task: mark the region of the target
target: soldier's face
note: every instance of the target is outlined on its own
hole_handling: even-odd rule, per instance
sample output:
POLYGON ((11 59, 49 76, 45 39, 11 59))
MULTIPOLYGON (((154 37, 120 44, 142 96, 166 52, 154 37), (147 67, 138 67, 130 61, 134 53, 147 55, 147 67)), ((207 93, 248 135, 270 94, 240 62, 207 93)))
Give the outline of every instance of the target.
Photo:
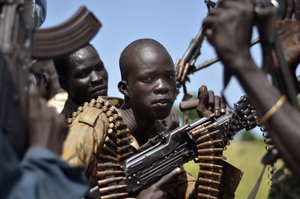
POLYGON ((91 100, 91 99, 95 99, 99 96, 107 96, 108 79, 108 75, 103 63, 95 49, 89 46, 88 47, 81 49, 72 55, 71 63, 70 65, 68 78, 66 82, 66 88, 73 101, 80 105, 91 100))
POLYGON ((144 118, 152 120, 162 119, 168 116, 169 114, 175 99, 176 84, 175 79, 175 73, 174 64, 169 54, 165 53, 161 53, 153 51, 146 51, 137 62, 136 66, 132 67, 130 73, 128 77, 128 92, 130 100, 130 103, 134 113, 144 118))

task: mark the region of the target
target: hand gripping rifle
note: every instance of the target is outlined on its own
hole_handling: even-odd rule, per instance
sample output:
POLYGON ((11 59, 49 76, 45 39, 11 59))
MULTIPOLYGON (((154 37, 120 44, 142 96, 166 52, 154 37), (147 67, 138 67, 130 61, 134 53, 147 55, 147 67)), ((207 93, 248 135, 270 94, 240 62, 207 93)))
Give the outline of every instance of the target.
MULTIPOLYGON (((179 90, 182 85, 183 86, 184 100, 189 98, 185 84, 186 81, 189 81, 189 75, 208 67, 220 61, 218 57, 213 58, 202 63, 198 65, 195 65, 197 59, 201 54, 201 50, 202 44, 205 38, 205 34, 203 28, 201 28, 194 38, 191 41, 187 49, 183 55, 181 59, 177 60, 175 65, 177 73, 176 75, 177 83, 177 89, 179 90)), ((285 90, 287 96, 295 95, 294 88, 292 88, 291 83, 289 71, 283 68, 286 64, 282 63, 282 53, 280 53, 280 44, 276 38, 274 47, 279 57, 280 65, 283 66, 278 69, 280 71, 275 71, 275 77, 280 80, 277 84, 285 90), (285 76, 289 78, 283 78, 282 76, 285 76), (288 89, 284 89, 285 88, 290 88, 288 89)), ((277 10, 278 15, 278 19, 290 18, 295 10, 295 19, 300 20, 300 0, 293 1, 295 0, 279 0, 277 10)), ((217 7, 218 2, 216 3, 208 0, 204 2, 207 4, 208 10, 213 7, 217 7)), ((250 47, 260 42, 260 38, 256 38, 250 42, 250 47)), ((262 1, 270 1, 268 0, 253 0, 255 6, 260 6, 262 1)), ((295 98, 289 97, 289 99, 293 99, 293 104, 295 104, 295 98)))
MULTIPOLYGON (((257 121, 256 112, 253 107, 249 103, 246 97, 243 96, 234 106, 234 109, 230 111, 225 115, 218 118, 212 117, 207 118, 205 117, 197 119, 181 127, 179 127, 169 132, 163 132, 151 139, 144 145, 140 148, 140 152, 125 161, 123 167, 125 172, 127 188, 128 192, 133 192, 140 191, 141 189, 150 185, 175 168, 181 166, 185 163, 193 159, 198 162, 201 168, 199 174, 199 181, 206 181, 207 187, 201 187, 201 190, 207 190, 209 189, 213 191, 212 195, 216 196, 219 191, 218 186, 218 181, 220 181, 222 165, 219 161, 224 160, 221 153, 226 145, 239 130, 244 129, 249 130, 258 125, 257 121), (211 189, 209 182, 213 184, 214 189, 211 189)), ((199 191, 198 196, 200 197, 206 194, 199 191)))
POLYGON ((34 30, 32 14, 32 1, 28 0, 0 0, 0 92, 0 126, 7 136, 13 147, 20 158, 22 157, 27 148, 26 129, 27 95, 26 91, 29 83, 28 77, 31 58, 47 59, 51 59, 71 53, 85 44, 95 35, 101 26, 101 24, 93 14, 88 11, 85 7, 80 8, 71 18, 64 23, 56 27, 47 29, 34 30))

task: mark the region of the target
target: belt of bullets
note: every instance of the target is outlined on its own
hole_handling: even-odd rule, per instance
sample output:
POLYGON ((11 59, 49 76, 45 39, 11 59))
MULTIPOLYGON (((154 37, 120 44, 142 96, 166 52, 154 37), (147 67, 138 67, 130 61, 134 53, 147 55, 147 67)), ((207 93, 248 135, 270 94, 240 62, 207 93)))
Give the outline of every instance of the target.
POLYGON ((77 112, 74 112, 73 117, 68 120, 68 123, 72 123, 73 118, 82 112, 87 106, 94 107, 101 109, 108 119, 109 124, 107 132, 103 146, 98 153, 97 158, 97 171, 96 176, 98 180, 98 186, 101 198, 102 199, 124 198, 128 198, 128 194, 126 190, 126 186, 124 183, 124 179, 125 177, 123 169, 120 167, 125 159, 134 154, 134 151, 130 145, 131 141, 130 133, 127 127, 124 123, 116 107, 110 104, 110 102, 98 96, 97 100, 93 99, 88 103, 86 102, 83 107, 78 108, 77 112))
POLYGON ((198 153, 199 171, 197 180, 196 187, 197 198, 210 199, 217 199, 220 191, 220 187, 223 167, 222 165, 223 159, 222 153, 224 149, 223 140, 219 135, 219 130, 213 130, 212 126, 210 121, 205 123, 190 131, 190 135, 192 135, 193 139, 197 146, 198 153))
POLYGON ((214 123, 211 121, 206 122, 192 130, 189 133, 192 137, 197 147, 198 152, 199 172, 196 186, 197 198, 206 199, 215 199, 219 198, 221 185, 223 166, 223 161, 224 159, 223 152, 230 143, 235 134, 242 129, 250 130, 251 129, 258 125, 256 111, 252 105, 247 102, 247 97, 242 96, 240 100, 234 104, 234 111, 228 119, 227 121, 219 125, 214 123))

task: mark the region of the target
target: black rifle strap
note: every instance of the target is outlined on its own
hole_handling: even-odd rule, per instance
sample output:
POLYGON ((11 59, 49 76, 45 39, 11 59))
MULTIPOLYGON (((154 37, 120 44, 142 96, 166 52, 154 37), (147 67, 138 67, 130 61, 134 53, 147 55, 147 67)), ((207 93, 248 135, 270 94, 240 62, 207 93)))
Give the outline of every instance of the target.
POLYGON ((265 172, 265 168, 266 170, 267 165, 263 165, 263 167, 258 179, 255 185, 250 193, 247 198, 248 199, 255 199, 257 193, 259 189, 262 179, 263 176, 265 172))
POLYGON ((297 97, 296 99, 297 94, 295 84, 294 84, 292 75, 288 65, 285 59, 281 44, 279 37, 277 33, 275 33, 274 47, 278 60, 279 68, 279 72, 277 82, 279 82, 283 85, 282 86, 278 88, 280 89, 282 93, 286 95, 289 101, 293 106, 298 107, 297 97))
POLYGON ((223 89, 221 91, 221 95, 222 99, 230 109, 234 109, 232 107, 226 98, 225 94, 225 90, 229 83, 231 79, 232 75, 232 74, 225 66, 224 68, 223 83, 223 89))

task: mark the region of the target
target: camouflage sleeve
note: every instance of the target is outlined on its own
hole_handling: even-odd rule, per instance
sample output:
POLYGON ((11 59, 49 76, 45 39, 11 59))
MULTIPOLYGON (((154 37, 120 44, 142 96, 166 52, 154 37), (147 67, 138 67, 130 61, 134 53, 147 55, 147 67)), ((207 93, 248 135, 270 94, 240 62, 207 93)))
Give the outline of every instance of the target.
POLYGON ((94 159, 98 148, 100 148, 103 144, 105 136, 107 132, 108 127, 108 123, 107 118, 100 108, 98 109, 94 107, 85 107, 83 111, 73 118, 73 120, 70 126, 69 132, 64 144, 63 152, 62 156, 70 165, 75 166, 83 166, 86 170, 94 159))

